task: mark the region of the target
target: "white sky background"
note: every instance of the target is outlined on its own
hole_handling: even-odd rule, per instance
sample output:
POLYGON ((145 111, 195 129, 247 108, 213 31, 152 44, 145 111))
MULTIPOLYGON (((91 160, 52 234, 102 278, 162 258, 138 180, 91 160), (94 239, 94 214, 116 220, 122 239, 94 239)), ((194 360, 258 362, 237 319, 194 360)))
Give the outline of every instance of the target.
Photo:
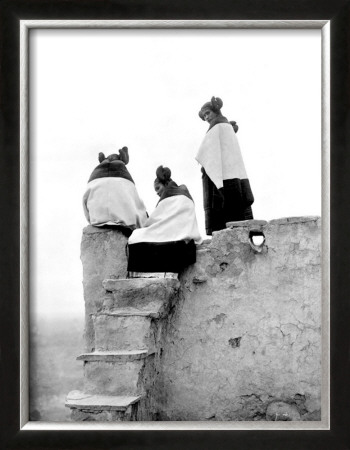
POLYGON ((156 167, 161 164, 170 167, 174 181, 187 185, 194 199, 201 233, 205 237, 200 165, 193 159, 209 126, 198 117, 199 108, 214 95, 223 98, 222 114, 230 120, 236 120, 240 128, 237 135, 255 199, 253 206, 254 218, 268 220, 289 216, 321 215, 321 30, 52 30, 32 30, 30 34, 30 132, 31 308, 38 314, 84 314, 80 245, 83 227, 87 225, 82 206, 82 198, 89 176, 98 163, 98 154, 101 150, 106 156, 125 146, 129 147, 130 162, 127 166, 150 214, 158 200, 153 188, 156 167))

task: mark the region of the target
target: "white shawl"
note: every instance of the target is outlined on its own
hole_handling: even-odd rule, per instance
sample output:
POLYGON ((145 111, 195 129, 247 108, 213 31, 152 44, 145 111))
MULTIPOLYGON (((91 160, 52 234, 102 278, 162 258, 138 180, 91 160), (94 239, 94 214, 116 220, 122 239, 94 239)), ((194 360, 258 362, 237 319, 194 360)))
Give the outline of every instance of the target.
POLYGON ((156 243, 172 241, 179 241, 183 240, 187 242, 192 239, 198 244, 203 241, 199 233, 194 205, 193 201, 184 195, 175 195, 160 201, 156 208, 150 216, 144 227, 134 230, 129 238, 129 245, 144 242, 152 242, 156 243))
POLYGON ((113 225, 122 225, 134 228, 138 228, 145 225, 147 218, 146 209, 144 204, 138 194, 134 183, 124 178, 118 177, 105 177, 95 179, 88 183, 86 191, 83 197, 83 206, 85 215, 89 223, 94 226, 113 225))
POLYGON ((199 162, 206 172, 209 177, 219 190, 223 186, 223 180, 237 178, 246 180, 247 176, 238 140, 231 124, 229 123, 219 123, 209 130, 205 136, 201 144, 195 159, 199 162))

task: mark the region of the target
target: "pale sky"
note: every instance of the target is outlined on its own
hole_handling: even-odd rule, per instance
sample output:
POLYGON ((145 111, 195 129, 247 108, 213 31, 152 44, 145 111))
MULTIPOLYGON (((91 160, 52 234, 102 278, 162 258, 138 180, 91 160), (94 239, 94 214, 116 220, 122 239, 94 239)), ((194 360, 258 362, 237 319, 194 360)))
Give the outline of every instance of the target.
POLYGON ((214 95, 223 99, 222 113, 230 120, 236 120, 240 128, 237 135, 255 199, 253 206, 254 219, 270 220, 290 216, 321 215, 321 30, 137 30, 37 30, 30 32, 30 145, 31 307, 38 313, 59 314, 74 313, 83 314, 82 270, 80 258, 80 245, 83 227, 87 225, 82 206, 82 199, 88 178, 98 163, 98 152, 115 153, 123 146, 129 147, 130 162, 127 166, 150 214, 158 201, 152 186, 157 166, 161 164, 170 167, 173 179, 179 184, 186 184, 194 198, 200 230, 205 239, 201 175, 195 156, 208 127, 198 116, 199 108, 214 95))

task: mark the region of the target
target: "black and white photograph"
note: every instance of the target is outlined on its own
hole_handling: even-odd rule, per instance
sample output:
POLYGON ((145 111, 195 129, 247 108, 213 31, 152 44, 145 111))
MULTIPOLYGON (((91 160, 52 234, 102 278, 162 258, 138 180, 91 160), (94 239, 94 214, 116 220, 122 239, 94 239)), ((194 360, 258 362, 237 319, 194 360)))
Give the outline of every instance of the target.
POLYGON ((0 5, 0 268, 0 448, 6 450, 213 450, 350 450, 350 368, 349 199, 350 187, 350 0, 175 0, 1 0, 0 5))
POLYGON ((274 426, 298 429, 324 427, 328 425, 327 330, 325 318, 329 299, 323 283, 322 234, 327 226, 327 158, 322 140, 322 30, 287 27, 277 29, 226 27, 105 28, 97 26, 90 28, 33 28, 29 34, 29 217, 30 267, 29 290, 29 420, 34 422, 101 423, 128 426, 128 422, 203 426, 274 426))

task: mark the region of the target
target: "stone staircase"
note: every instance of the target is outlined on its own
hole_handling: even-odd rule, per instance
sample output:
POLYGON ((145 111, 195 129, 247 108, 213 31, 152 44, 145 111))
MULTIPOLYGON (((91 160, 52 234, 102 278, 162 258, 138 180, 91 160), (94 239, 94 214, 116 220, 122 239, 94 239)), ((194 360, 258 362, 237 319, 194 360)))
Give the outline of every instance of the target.
POLYGON ((84 384, 83 391, 73 391, 68 394, 65 405, 71 409, 71 418, 76 421, 120 421, 155 420, 157 413, 157 402, 155 384, 160 371, 159 366, 162 343, 162 332, 169 310, 176 300, 179 287, 178 278, 145 278, 105 279, 102 283, 105 294, 98 310, 91 314, 94 332, 95 349, 91 352, 82 354, 76 359, 84 361, 84 384))

